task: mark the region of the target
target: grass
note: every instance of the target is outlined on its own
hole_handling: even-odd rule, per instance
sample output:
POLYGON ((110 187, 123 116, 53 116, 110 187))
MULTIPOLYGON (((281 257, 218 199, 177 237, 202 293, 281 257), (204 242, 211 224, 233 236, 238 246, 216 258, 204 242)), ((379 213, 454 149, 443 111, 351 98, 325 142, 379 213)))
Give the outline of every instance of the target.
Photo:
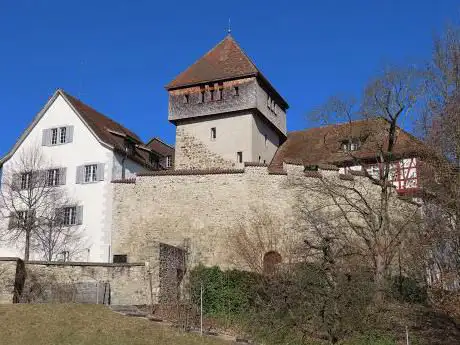
POLYGON ((222 340, 191 334, 182 333, 176 330, 163 326, 157 325, 148 320, 124 316, 116 313, 101 305, 51 304, 38 304, 34 305, 17 304, 13 305, 0 305, 0 345, 26 345, 30 344, 39 345, 82 345, 87 344, 96 345, 148 345, 152 344, 159 345, 222 345, 230 343, 222 340))

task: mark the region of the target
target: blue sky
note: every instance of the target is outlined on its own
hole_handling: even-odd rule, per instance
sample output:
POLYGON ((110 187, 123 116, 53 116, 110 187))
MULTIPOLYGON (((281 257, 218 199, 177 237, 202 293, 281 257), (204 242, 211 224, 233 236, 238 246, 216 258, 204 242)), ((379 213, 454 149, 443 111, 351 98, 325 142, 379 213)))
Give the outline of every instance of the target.
POLYGON ((174 126, 167 122, 167 94, 163 87, 178 74, 225 37, 229 16, 234 37, 289 103, 288 128, 292 130, 312 126, 305 117, 309 110, 336 94, 359 95, 367 80, 388 63, 421 63, 430 57, 432 37, 450 22, 458 22, 460 7, 458 0, 428 0, 269 1, 241 0, 225 1, 116 1, 80 0, 76 2, 47 0, 0 0, 0 116, 2 120, 0 142, 0 155, 5 154, 57 87, 62 88, 138 133, 145 141, 154 136, 159 136, 174 144, 174 126))

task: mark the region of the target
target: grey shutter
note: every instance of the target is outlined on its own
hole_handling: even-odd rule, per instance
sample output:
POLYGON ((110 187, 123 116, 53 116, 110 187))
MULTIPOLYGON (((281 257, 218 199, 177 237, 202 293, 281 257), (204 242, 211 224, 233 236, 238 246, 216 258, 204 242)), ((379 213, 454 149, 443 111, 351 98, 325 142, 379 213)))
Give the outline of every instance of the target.
POLYGON ((83 223, 83 206, 76 206, 76 224, 78 225, 82 225, 83 223))
POLYGON ((82 184, 84 180, 83 178, 84 166, 77 166, 76 173, 76 183, 78 184, 82 184))
POLYGON ((17 173, 14 173, 12 177, 11 189, 14 191, 16 191, 20 190, 21 184, 21 174, 17 173))
POLYGON ((60 168, 59 171, 59 185, 65 185, 66 183, 66 177, 67 169, 65 168, 60 168))
POLYGON ((73 138, 74 126, 67 126, 66 129, 66 143, 71 143, 73 142, 73 138))
POLYGON ((17 225, 17 217, 15 213, 13 212, 11 212, 9 218, 8 229, 14 229, 17 225))
POLYGON ((51 142, 50 137, 50 129, 44 129, 42 135, 42 146, 50 146, 51 142))
POLYGON ((104 181, 105 168, 105 164, 101 163, 99 164, 97 164, 97 180, 100 181, 104 181))
POLYGON ((63 217, 64 213, 63 208, 56 208, 55 211, 54 219, 54 223, 58 225, 62 225, 64 220, 63 217))

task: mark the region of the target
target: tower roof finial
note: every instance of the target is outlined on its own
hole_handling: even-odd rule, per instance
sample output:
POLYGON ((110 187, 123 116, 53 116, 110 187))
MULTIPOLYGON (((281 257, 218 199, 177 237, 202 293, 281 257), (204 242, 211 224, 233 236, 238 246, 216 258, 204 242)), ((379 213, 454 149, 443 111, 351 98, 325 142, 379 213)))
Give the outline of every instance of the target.
POLYGON ((231 20, 229 16, 228 25, 228 30, 227 31, 228 35, 231 35, 231 20))

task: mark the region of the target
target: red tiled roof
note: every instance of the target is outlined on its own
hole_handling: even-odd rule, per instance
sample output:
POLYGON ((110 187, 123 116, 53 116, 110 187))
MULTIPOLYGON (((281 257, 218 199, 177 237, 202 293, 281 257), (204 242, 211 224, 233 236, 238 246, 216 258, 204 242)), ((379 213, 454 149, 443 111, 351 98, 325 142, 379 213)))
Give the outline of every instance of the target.
POLYGON ((229 79, 237 77, 250 76, 255 76, 260 73, 254 64, 238 45, 232 36, 228 35, 207 53, 173 80, 165 87, 168 89, 197 84, 211 81, 229 79))
MULTIPOLYGON (((338 124, 298 131, 289 132, 286 140, 278 149, 270 165, 271 171, 278 171, 282 170, 283 162, 294 164, 310 165, 327 164, 342 166, 353 162, 355 158, 365 161, 370 161, 375 160, 378 152, 378 147, 386 147, 388 128, 388 122, 382 118, 368 120, 354 121, 350 123, 342 124, 338 124), (361 146, 359 150, 353 152, 353 156, 349 153, 341 151, 342 141, 355 137, 361 141, 361 146)), ((393 152, 394 158, 417 157, 425 150, 423 143, 413 136, 403 130, 400 129, 393 152)))

